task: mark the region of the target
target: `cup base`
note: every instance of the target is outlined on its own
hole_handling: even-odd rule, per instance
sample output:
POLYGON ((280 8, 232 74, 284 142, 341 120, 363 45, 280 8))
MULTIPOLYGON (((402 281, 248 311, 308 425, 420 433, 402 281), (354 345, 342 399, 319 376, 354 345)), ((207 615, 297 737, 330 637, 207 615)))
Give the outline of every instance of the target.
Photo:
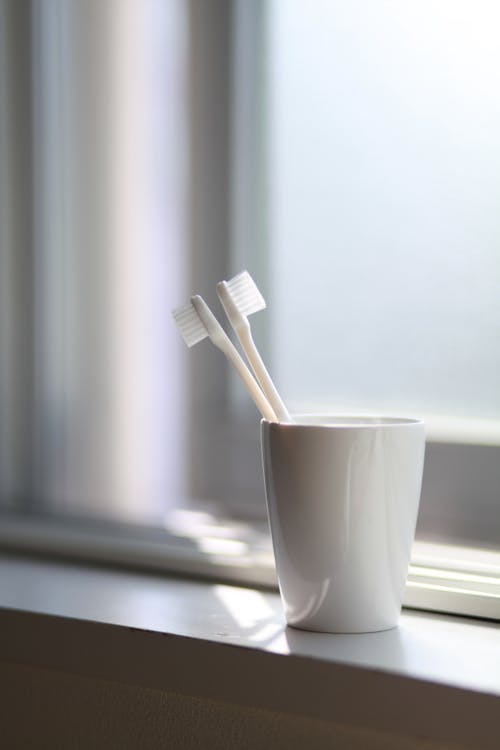
POLYGON ((304 625, 287 623, 287 627, 305 632, 338 635, 355 635, 382 632, 394 629, 399 626, 399 622, 383 626, 364 628, 355 628, 315 627, 304 625))

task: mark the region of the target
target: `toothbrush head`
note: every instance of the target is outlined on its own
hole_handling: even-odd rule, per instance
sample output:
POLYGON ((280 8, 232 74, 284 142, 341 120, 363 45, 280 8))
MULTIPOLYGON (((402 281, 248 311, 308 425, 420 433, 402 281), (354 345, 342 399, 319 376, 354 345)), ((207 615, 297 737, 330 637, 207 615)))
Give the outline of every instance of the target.
POLYGON ((188 347, 191 347, 209 335, 206 327, 202 321, 194 305, 191 301, 190 303, 182 307, 173 310, 172 314, 182 336, 188 347))
POLYGON ((246 317, 265 308, 266 304, 264 299, 248 271, 243 271, 225 283, 225 288, 231 300, 241 315, 246 317))

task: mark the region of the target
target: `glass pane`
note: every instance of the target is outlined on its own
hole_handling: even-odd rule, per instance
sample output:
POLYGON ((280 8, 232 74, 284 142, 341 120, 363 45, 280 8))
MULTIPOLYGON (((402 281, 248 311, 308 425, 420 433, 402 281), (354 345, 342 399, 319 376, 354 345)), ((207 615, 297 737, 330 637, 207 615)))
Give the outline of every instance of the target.
POLYGON ((272 343, 275 377, 291 407, 300 410, 319 408, 393 410, 500 419, 500 166, 499 7, 495 2, 444 0, 438 2, 365 0, 304 3, 299 0, 273 0, 268 7, 268 145, 271 202, 269 211, 271 280, 269 314, 273 316, 272 343))

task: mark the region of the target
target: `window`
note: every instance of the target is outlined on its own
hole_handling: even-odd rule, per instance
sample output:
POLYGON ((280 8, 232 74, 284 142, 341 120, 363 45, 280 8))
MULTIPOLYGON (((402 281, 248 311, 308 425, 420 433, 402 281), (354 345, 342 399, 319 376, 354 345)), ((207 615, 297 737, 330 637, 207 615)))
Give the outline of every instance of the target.
MULTIPOLYGON (((418 540, 472 550, 472 568, 495 575, 500 535, 500 400, 496 377, 499 369, 500 285, 498 198, 500 191, 499 103, 494 76, 500 62, 495 33, 500 17, 493 3, 343 2, 328 3, 161 0, 68 4, 60 0, 2 4, 1 12, 0 126, 0 502, 5 509, 50 515, 50 519, 101 519, 130 524, 127 534, 147 525, 194 537, 200 529, 208 551, 214 513, 257 522, 265 518, 257 414, 217 351, 205 343, 187 353, 170 319, 170 310, 199 290, 215 308, 215 283, 248 266, 270 306, 252 321, 255 336, 286 402, 295 410, 410 412, 427 416, 430 430, 418 540)), ((218 527, 234 564, 241 549, 256 548, 252 527, 239 525, 237 541, 218 527)), ((438 554, 421 546, 420 563, 438 554)))
POLYGON ((271 348, 276 376, 290 404, 299 410, 329 407, 338 411, 415 412, 426 417, 430 441, 420 534, 470 539, 497 546, 500 536, 500 474, 497 467, 500 438, 500 245, 500 221, 496 206, 500 193, 500 100, 496 92, 496 74, 500 61, 496 37, 500 14, 493 3, 441 2, 437 4, 370 2, 292 3, 276 0, 267 7, 267 167, 270 187, 268 217, 271 306, 271 348))

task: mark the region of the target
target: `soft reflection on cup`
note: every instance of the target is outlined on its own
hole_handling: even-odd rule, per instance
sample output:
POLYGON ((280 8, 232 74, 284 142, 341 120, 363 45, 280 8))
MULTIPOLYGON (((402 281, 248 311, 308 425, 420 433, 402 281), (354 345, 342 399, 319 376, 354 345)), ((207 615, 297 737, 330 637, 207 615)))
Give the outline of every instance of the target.
POLYGON ((294 423, 261 422, 262 454, 268 511, 280 590, 288 624, 303 629, 325 632, 350 633, 384 630, 396 626, 399 619, 419 506, 425 447, 425 428, 422 420, 358 416, 352 417, 320 415, 316 416, 296 416, 294 423))

